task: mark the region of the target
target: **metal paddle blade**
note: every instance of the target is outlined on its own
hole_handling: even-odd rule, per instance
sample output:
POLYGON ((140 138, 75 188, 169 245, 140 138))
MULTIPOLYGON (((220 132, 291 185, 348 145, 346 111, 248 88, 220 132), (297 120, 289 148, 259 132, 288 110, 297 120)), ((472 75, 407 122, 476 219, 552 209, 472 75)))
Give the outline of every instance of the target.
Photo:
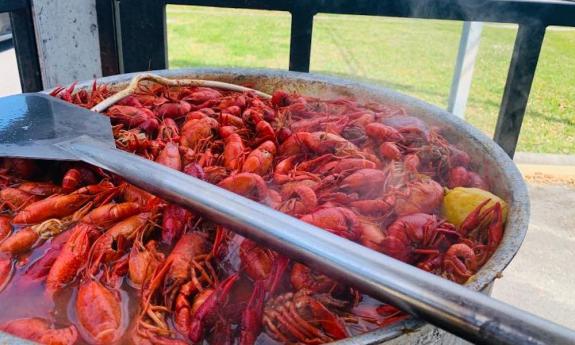
POLYGON ((73 139, 80 136, 87 135, 111 148, 116 147, 109 118, 102 115, 57 99, 47 95, 29 93, 0 98, 0 157, 12 157, 59 160, 77 160, 73 155, 56 147, 55 144, 73 139))

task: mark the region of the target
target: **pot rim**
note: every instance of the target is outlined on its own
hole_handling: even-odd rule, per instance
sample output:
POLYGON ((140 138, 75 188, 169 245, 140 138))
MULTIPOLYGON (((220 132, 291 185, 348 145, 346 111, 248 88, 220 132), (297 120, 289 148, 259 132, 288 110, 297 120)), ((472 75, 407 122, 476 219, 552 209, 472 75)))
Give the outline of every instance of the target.
MULTIPOLYGON (((250 79, 261 78, 275 80, 285 79, 307 83, 319 83, 327 87, 334 86, 345 89, 364 91, 374 97, 390 99, 405 106, 411 110, 424 112, 438 121, 451 127, 464 135, 485 153, 485 158, 492 160, 500 169, 510 192, 508 199, 509 211, 503 238, 496 251, 488 261, 465 286, 473 290, 487 292, 490 286, 501 274, 519 250, 527 231, 529 218, 529 200, 527 188, 522 176, 514 163, 499 145, 480 131, 463 120, 436 106, 411 96, 372 83, 313 73, 304 73, 273 69, 253 68, 186 68, 182 69, 148 71, 169 78, 197 78, 219 76, 228 79, 238 79, 238 84, 250 79)), ((380 343, 400 336, 408 331, 419 330, 427 322, 413 318, 390 326, 338 341, 337 344, 371 344, 380 343)), ((96 79, 98 83, 110 84, 114 88, 124 86, 132 77, 145 72, 136 72, 105 77, 96 79)), ((77 88, 90 88, 94 81, 86 81, 77 83, 77 88)), ((44 90, 45 94, 52 90, 44 90)))

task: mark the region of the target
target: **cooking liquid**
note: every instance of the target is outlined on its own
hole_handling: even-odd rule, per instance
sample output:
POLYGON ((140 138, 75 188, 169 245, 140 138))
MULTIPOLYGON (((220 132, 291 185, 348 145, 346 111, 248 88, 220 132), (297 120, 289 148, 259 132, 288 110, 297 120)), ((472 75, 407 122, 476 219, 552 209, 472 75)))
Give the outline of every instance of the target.
MULTIPOLYGON (((75 304, 78 288, 80 284, 80 279, 76 278, 73 283, 60 289, 52 298, 45 293, 45 277, 34 279, 26 275, 26 271, 45 255, 51 247, 51 243, 54 239, 46 241, 32 250, 29 254, 20 256, 17 260, 14 274, 4 291, 0 292, 0 307, 2 311, 0 315, 0 324, 13 320, 24 318, 38 317, 54 322, 55 328, 67 327, 71 324, 76 326, 80 335, 83 332, 76 317, 75 304)), ((125 278, 119 292, 121 297, 123 321, 126 327, 136 314, 137 310, 137 295, 138 291, 129 286, 125 278)), ((130 343, 127 332, 122 338, 121 343, 130 343)), ((76 344, 90 344, 80 336, 76 344)))
MULTIPOLYGON (((36 261, 42 258, 51 247, 51 242, 55 239, 50 239, 35 248, 29 253, 18 258, 14 274, 4 291, 0 292, 0 324, 13 320, 24 318, 38 317, 53 321, 56 328, 66 327, 72 324, 77 327, 79 335, 77 344, 90 344, 83 336, 84 332, 76 317, 75 302, 81 280, 78 276, 73 283, 61 289, 51 298, 45 292, 45 278, 32 279, 26 275, 26 270, 32 266, 36 261)), ((134 325, 132 321, 137 316, 139 303, 139 290, 132 287, 128 282, 129 278, 124 277, 119 292, 121 296, 124 335, 120 340, 119 344, 133 344, 131 337, 131 331, 134 325)), ((241 270, 238 252, 242 237, 236 234, 228 244, 228 254, 218 264, 218 271, 223 272, 227 275, 241 270)), ((251 284, 247 278, 243 277, 233 289, 228 302, 228 307, 239 310, 243 309, 251 291, 251 284)), ((353 336, 379 327, 371 323, 361 320, 355 322, 346 322, 346 327, 353 336)), ((273 345, 280 344, 263 331, 255 342, 259 345, 268 344, 273 345)), ((380 303, 364 295, 361 302, 356 308, 373 308, 380 303)), ((282 287, 278 293, 289 290, 289 271, 284 276, 282 287)), ((206 332, 203 344, 208 344, 211 336, 210 332, 206 332)), ((176 332, 175 336, 183 341, 188 339, 176 332)), ((231 329, 237 330, 240 325, 234 324, 231 329)), ((174 328, 172 319, 168 318, 168 323, 174 328)), ((240 338, 236 336, 235 343, 240 338)), ((239 335, 239 331, 233 333, 239 335)))

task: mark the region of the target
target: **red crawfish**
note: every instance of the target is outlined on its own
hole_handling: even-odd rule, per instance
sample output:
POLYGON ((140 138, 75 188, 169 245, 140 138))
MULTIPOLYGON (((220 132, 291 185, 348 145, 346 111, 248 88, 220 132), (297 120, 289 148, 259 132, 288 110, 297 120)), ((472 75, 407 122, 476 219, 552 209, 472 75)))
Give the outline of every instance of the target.
POLYGON ((62 190, 67 193, 68 193, 85 185, 94 184, 98 181, 95 175, 91 170, 84 167, 76 167, 74 168, 70 168, 65 174, 62 180, 62 190))
POLYGON ((37 243, 41 240, 52 237, 61 232, 64 228, 63 223, 56 219, 50 219, 39 224, 22 228, 15 232, 0 243, 0 253, 7 253, 13 255, 17 255, 22 254, 28 251, 37 243))
POLYGON ((83 187, 70 194, 63 195, 57 194, 30 204, 17 213, 13 220, 13 224, 32 224, 39 223, 48 219, 53 218, 57 219, 69 216, 78 210, 88 202, 96 197, 102 197, 114 190, 113 184, 101 183, 100 184, 83 187))
POLYGON ((144 212, 125 219, 117 223, 100 236, 96 240, 91 247, 88 259, 88 274, 95 274, 99 269, 100 264, 105 264, 118 259, 126 252, 128 246, 137 236, 139 232, 144 232, 151 227, 155 214, 151 212, 144 212))
POLYGON ((119 105, 114 105, 108 109, 107 114, 110 118, 131 128, 135 128, 136 127, 141 129, 148 134, 153 133, 159 128, 159 121, 154 113, 150 110, 146 108, 140 108, 131 106, 119 105))
POLYGON ((462 187, 472 187, 481 189, 489 191, 488 185, 482 177, 478 174, 472 171, 467 170, 465 167, 460 166, 449 170, 448 175, 448 182, 447 184, 449 188, 462 187))
POLYGON ((318 207, 318 199, 314 190, 302 182, 294 184, 285 184, 282 189, 281 193, 282 199, 282 203, 278 210, 285 213, 295 216, 301 216, 307 213, 312 212, 318 207))
POLYGON ((156 141, 149 140, 144 132, 137 128, 135 128, 128 130, 121 129, 122 125, 117 126, 113 127, 114 131, 115 142, 117 147, 125 151, 137 153, 141 155, 147 156, 148 151, 152 149, 156 141))
POLYGON ((390 117, 385 117, 380 121, 385 125, 394 128, 402 135, 401 143, 408 145, 426 143, 429 138, 430 130, 425 122, 418 118, 410 116, 388 116, 390 117))
POLYGON ((298 156, 290 156, 282 160, 274 166, 273 181, 277 184, 282 184, 290 182, 313 179, 319 182, 321 178, 316 174, 305 171, 297 170, 296 167, 298 160, 298 156))
POLYGON ((247 103, 247 99, 246 95, 242 94, 235 94, 223 97, 217 107, 219 109, 226 110, 226 111, 235 115, 239 115, 244 108, 246 107, 247 103))
POLYGON ((143 209, 137 202, 125 202, 120 204, 113 203, 109 203, 92 210, 83 217, 79 221, 87 224, 91 224, 101 228, 107 228, 120 221, 126 218, 140 213, 143 209))
POLYGON ((0 191, 0 210, 5 206, 9 209, 13 211, 17 211, 27 206, 40 200, 41 197, 19 189, 15 188, 8 187, 4 188, 0 191))
POLYGON ((470 164, 471 160, 470 156, 464 151, 457 148, 450 144, 448 146, 450 153, 449 158, 450 166, 452 167, 456 167, 460 166, 466 168, 468 168, 469 164, 470 164))
POLYGON ((295 103, 301 103, 305 104, 306 102, 305 98, 299 95, 293 94, 289 94, 284 91, 280 90, 277 90, 273 93, 271 101, 272 105, 280 107, 285 107, 295 103))
POLYGON ((162 120, 159 128, 157 138, 159 140, 166 142, 179 141, 179 128, 176 122, 171 118, 166 118, 162 120))
MULTIPOLYGON (((232 127, 239 128, 244 127, 244 124, 243 119, 235 115, 226 112, 222 112, 218 118, 219 124, 223 127, 231 126, 232 127)), ((225 139, 225 136, 221 136, 224 137, 225 139)))
POLYGON ((371 323, 375 324, 380 327, 384 327, 396 323, 409 317, 409 315, 394 307, 390 305, 384 304, 377 306, 365 304, 362 304, 357 306, 352 309, 353 319, 357 319, 365 321, 371 323))
POLYGON ((142 207, 148 207, 154 203, 157 198, 153 195, 141 189, 130 184, 125 183, 119 188, 122 192, 122 196, 125 201, 134 202, 138 204, 142 207))
POLYGON ((62 189, 61 187, 50 182, 24 182, 18 186, 18 189, 27 193, 34 195, 46 197, 51 195, 60 193, 62 189))
POLYGON ((308 132, 323 131, 332 133, 340 135, 349 123, 350 119, 346 116, 320 116, 315 118, 309 119, 302 119, 298 121, 292 123, 290 126, 293 132, 308 132))
POLYGON ((262 176, 269 172, 272 167, 274 157, 276 153, 276 145, 271 141, 266 141, 260 145, 255 149, 251 152, 247 156, 241 167, 241 172, 255 173, 262 176))
POLYGON ((173 102, 165 103, 159 106, 155 111, 156 115, 161 118, 169 118, 176 119, 184 116, 190 111, 192 107, 188 102, 184 101, 177 102, 173 102))
POLYGON ((477 258, 472 248, 463 243, 457 243, 449 247, 444 256, 442 264, 443 268, 443 275, 447 278, 460 284, 464 283, 477 271, 477 258))
MULTIPOLYGON (((160 297, 162 303, 170 309, 174 309, 174 320, 177 330, 184 334, 188 332, 188 328, 190 317, 191 305, 188 298, 208 287, 212 286, 217 277, 209 261, 210 246, 205 235, 199 232, 194 232, 183 234, 171 252, 163 263, 154 273, 143 289, 143 306, 145 311, 155 315, 151 303, 155 297, 160 297)), ((157 318, 152 318, 158 329, 166 329, 165 324, 157 324, 157 318)), ((148 321, 141 320, 142 324, 149 325, 148 321)))
POLYGON ((424 178, 410 182, 406 185, 405 189, 394 193, 395 198, 395 211, 397 215, 406 215, 416 213, 432 213, 441 205, 443 198, 443 188, 440 184, 429 178, 424 178))
POLYGON ((26 269, 25 273, 25 277, 33 281, 37 279, 44 279, 48 274, 54 263, 60 254, 62 249, 71 236, 72 231, 64 231, 52 239, 50 243, 50 248, 46 251, 42 257, 35 261, 29 266, 26 269))
POLYGON ((442 248, 449 245, 453 238, 457 239, 459 237, 454 226, 444 221, 439 219, 434 215, 419 213, 400 217, 385 229, 385 237, 381 243, 381 252, 402 261, 412 264, 416 262, 419 255, 438 254, 442 248))
POLYGON ((161 242, 171 247, 177 242, 186 229, 192 225, 192 221, 196 218, 192 212, 182 206, 174 204, 169 204, 163 209, 162 222, 161 242))
POLYGON ((156 162, 163 165, 178 171, 182 171, 182 161, 179 148, 177 144, 170 142, 168 142, 165 146, 160 152, 157 158, 156 157, 156 162))
POLYGON ((348 204, 352 209, 361 214, 369 217, 384 218, 390 215, 393 211, 394 206, 395 202, 395 197, 392 195, 387 195, 382 197, 375 199, 360 200, 352 201, 348 204))
POLYGON ((477 255, 478 266, 482 266, 486 262, 496 249, 498 245, 503 237, 504 227, 503 213, 501 205, 499 202, 488 208, 484 209, 491 199, 487 199, 476 207, 466 218, 460 226, 458 230, 459 234, 472 242, 473 248, 477 255))
POLYGON ((320 165, 317 171, 320 174, 333 174, 352 173, 359 170, 364 169, 375 169, 378 165, 374 162, 364 158, 343 158, 345 159, 335 160, 324 165, 320 165))
POLYGON ((218 101, 214 104, 218 104, 220 99, 222 98, 222 93, 217 90, 211 88, 203 87, 197 87, 193 88, 191 92, 189 90, 182 98, 182 99, 189 102, 193 104, 203 104, 210 101, 218 101))
POLYGON ((226 305, 231 288, 239 278, 239 275, 236 273, 231 275, 216 286, 215 290, 210 294, 194 313, 189 326, 189 332, 188 336, 191 341, 196 342, 200 341, 202 339, 206 326, 214 317, 218 309, 226 305))
POLYGON ((322 154, 311 159, 305 160, 297 163, 295 167, 296 171, 302 171, 318 173, 321 168, 318 169, 318 167, 323 167, 329 164, 340 160, 336 155, 332 154, 322 154))
POLYGON ((290 281, 295 291, 300 291, 304 290, 314 294, 320 294, 325 293, 325 295, 342 297, 345 296, 345 299, 351 301, 351 305, 356 305, 361 301, 361 296, 358 291, 341 284, 321 273, 313 270, 305 265, 298 263, 294 263, 290 276, 290 281))
POLYGON ((371 249, 381 252, 383 251, 383 244, 386 237, 385 233, 381 227, 376 223, 369 220, 365 218, 360 218, 361 226, 361 235, 359 241, 361 244, 371 249))
POLYGON ((131 106, 135 107, 140 108, 144 107, 137 97, 133 95, 131 95, 129 96, 124 98, 116 103, 116 104, 123 105, 131 106))
POLYGON ((270 123, 266 121, 260 121, 256 126, 255 130, 256 132, 256 136, 254 139, 254 145, 258 145, 261 143, 268 141, 277 142, 277 138, 274 130, 270 123))
POLYGON ((252 294, 242 314, 242 318, 240 328, 240 336, 239 345, 250 345, 254 344, 262 329, 262 324, 264 301, 266 291, 265 290, 264 281, 257 281, 254 286, 252 294))
POLYGON ((148 281, 156 270, 164 261, 164 255, 157 250, 157 244, 153 239, 144 245, 141 237, 136 239, 130 251, 128 265, 128 272, 131 285, 137 289, 140 289, 144 283, 148 281))
POLYGON ((299 263, 294 263, 290 276, 290 281, 295 290, 297 291, 305 289, 315 293, 327 292, 334 288, 337 284, 335 281, 325 275, 314 271, 307 266, 299 263))
POLYGON ((6 332, 19 337, 38 343, 52 345, 70 345, 75 344, 78 338, 78 332, 75 326, 71 325, 63 328, 56 328, 47 320, 35 317, 33 318, 27 318, 12 320, 0 325, 0 331, 6 332))
POLYGON ((91 245, 95 237, 99 235, 99 232, 94 225, 79 223, 70 230, 71 235, 64 245, 58 256, 52 265, 46 279, 46 290, 47 294, 52 295, 75 278, 80 269, 86 265, 91 245))
POLYGON ((238 173, 222 180, 218 185, 221 187, 233 192, 257 201, 265 201, 269 196, 269 190, 266 183, 261 176, 253 173, 238 173))
POLYGON ((1 215, 0 216, 0 242, 4 239, 9 236, 12 231, 11 218, 7 216, 1 215))
POLYGON ((329 208, 323 208, 302 217, 301 220, 324 229, 337 235, 353 241, 358 240, 361 235, 361 224, 356 213, 346 208, 340 207, 331 207, 329 208))
POLYGON ((388 178, 388 172, 377 169, 360 169, 343 179, 343 180, 339 186, 340 189, 348 193, 356 193, 365 198, 379 197, 384 192, 388 178))
POLYGON ((392 142, 397 142, 403 140, 403 137, 399 131, 393 127, 387 126, 381 123, 371 123, 365 126, 366 134, 373 140, 377 143, 392 142))
POLYGON ((12 277, 14 269, 14 261, 11 255, 4 253, 0 253, 0 292, 5 288, 10 281, 12 277))
POLYGON ((354 153, 358 152, 359 150, 356 146, 347 140, 340 136, 332 133, 324 132, 300 132, 292 134, 289 138, 284 141, 279 148, 279 154, 284 157, 300 154, 311 153, 321 154, 328 153, 339 153, 343 152, 354 153))
POLYGON ((288 263, 287 258, 281 256, 276 252, 258 245, 254 242, 248 239, 243 239, 239 249, 239 255, 241 262, 241 270, 245 272, 254 281, 264 281, 266 289, 271 295, 278 286, 280 280, 287 267, 288 263))
POLYGON ((121 338, 127 327, 126 319, 124 315, 127 311, 123 310, 121 301, 119 291, 108 288, 96 280, 89 279, 80 285, 75 303, 75 307, 78 324, 83 334, 91 344, 101 345, 115 343, 121 338))
POLYGON ((41 171, 37 161, 32 160, 28 159, 14 158, 4 158, 2 166, 8 173, 18 177, 20 179, 29 179, 39 174, 41 171))
POLYGON ((225 138, 225 142, 223 155, 224 159, 224 167, 230 170, 239 170, 241 167, 248 151, 245 146, 241 137, 237 133, 233 133, 225 138))
POLYGON ((384 142, 378 148, 380 156, 386 159, 391 160, 400 161, 402 157, 402 153, 399 147, 396 143, 388 142, 384 142))
POLYGON ((349 334, 342 320, 330 310, 330 307, 344 308, 346 303, 335 299, 327 295, 319 294, 315 295, 304 289, 294 293, 290 292, 276 297, 267 302, 264 311, 263 322, 267 334, 278 341, 286 343, 296 343, 313 344, 324 343, 346 338, 349 334))
POLYGON ((200 119, 192 119, 185 122, 181 129, 180 136, 180 144, 184 146, 196 149, 199 144, 203 141, 209 139, 212 135, 212 131, 219 127, 219 123, 214 119, 209 117, 205 117, 200 119))

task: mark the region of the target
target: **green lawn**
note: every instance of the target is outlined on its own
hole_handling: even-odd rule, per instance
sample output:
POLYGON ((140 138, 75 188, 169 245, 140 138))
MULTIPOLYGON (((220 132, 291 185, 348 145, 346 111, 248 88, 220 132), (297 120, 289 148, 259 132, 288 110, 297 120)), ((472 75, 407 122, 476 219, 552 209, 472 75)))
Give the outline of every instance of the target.
MULTIPOLYGON (((447 21, 434 21, 352 16, 319 15, 315 17, 311 71, 369 80, 415 96, 442 107, 446 107, 462 23, 447 21)), ((288 68, 290 20, 289 14, 259 11, 217 9, 183 6, 169 6, 167 11, 169 63, 171 68, 199 66, 228 66, 288 68)), ((575 30, 552 28, 547 32, 517 150, 522 151, 575 154, 575 30)), ((484 28, 466 116, 469 122, 491 135, 494 128, 516 33, 515 25, 489 25, 484 28)))

